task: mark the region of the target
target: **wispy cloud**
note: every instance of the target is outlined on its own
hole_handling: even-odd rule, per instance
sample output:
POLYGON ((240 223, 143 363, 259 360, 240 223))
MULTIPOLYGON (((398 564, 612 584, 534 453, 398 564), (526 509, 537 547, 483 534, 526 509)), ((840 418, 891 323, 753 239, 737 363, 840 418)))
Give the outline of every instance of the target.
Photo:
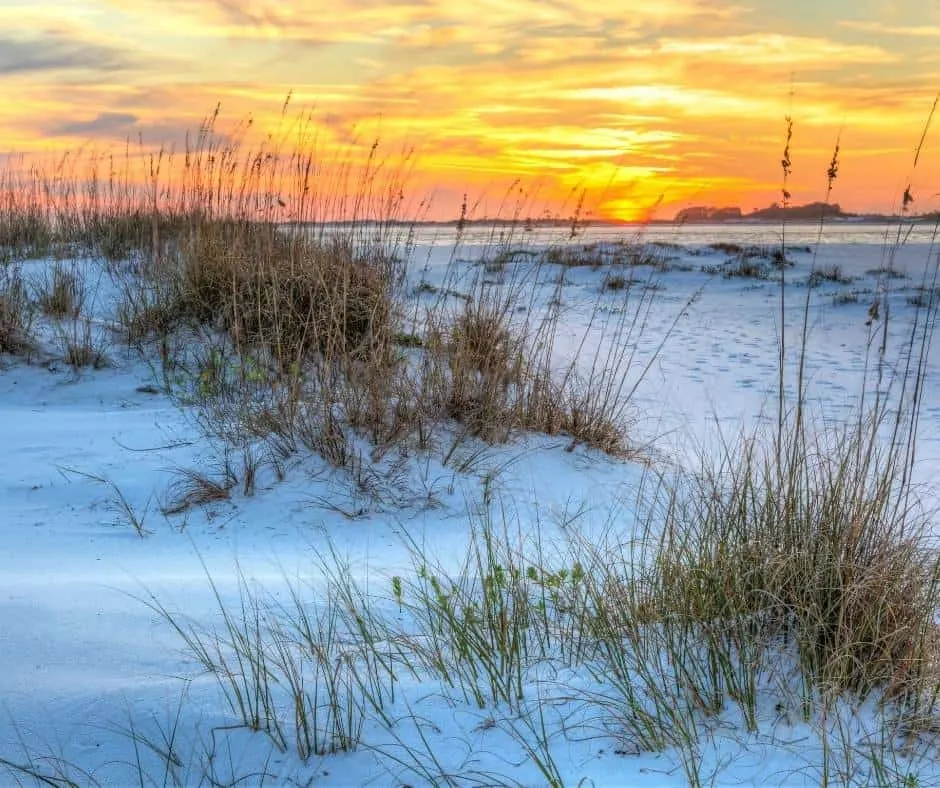
POLYGON ((715 61, 732 62, 746 66, 783 65, 795 67, 812 66, 818 69, 835 70, 850 64, 862 63, 871 65, 897 62, 901 57, 880 47, 865 45, 848 44, 825 38, 763 33, 754 33, 746 35, 704 39, 690 38, 663 41, 654 48, 664 54, 671 54, 715 61))
POLYGON ((69 121, 56 124, 48 128, 46 133, 52 136, 103 137, 126 136, 138 121, 138 117, 130 113, 114 112, 104 112, 88 120, 69 121))
POLYGON ((840 20, 839 25, 844 28, 887 36, 922 38, 940 40, 940 25, 900 25, 888 24, 872 20, 865 21, 859 20, 840 20))
POLYGON ((107 72, 130 68, 134 62, 133 56, 126 50, 114 47, 69 38, 57 33, 45 33, 24 38, 0 37, 0 74, 18 74, 36 72, 59 71, 107 72))
POLYGON ((181 35, 222 37, 234 35, 267 39, 275 33, 282 39, 294 38, 348 42, 391 41, 436 46, 455 39, 492 44, 503 38, 520 39, 548 27, 572 31, 655 28, 696 20, 726 21, 746 13, 745 8, 716 0, 660 0, 656 3, 623 1, 604 5, 590 0, 477 0, 473 4, 451 0, 338 0, 330 4, 309 0, 286 3, 275 0, 107 0, 111 5, 148 11, 164 10, 153 22, 163 27, 177 27, 181 35))

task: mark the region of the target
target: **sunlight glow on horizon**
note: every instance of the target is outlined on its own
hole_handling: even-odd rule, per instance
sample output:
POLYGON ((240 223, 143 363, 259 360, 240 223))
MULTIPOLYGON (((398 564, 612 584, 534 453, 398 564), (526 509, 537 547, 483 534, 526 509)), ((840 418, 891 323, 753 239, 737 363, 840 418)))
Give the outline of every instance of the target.
POLYGON ((793 1, 786 9, 766 0, 659 0, 655 3, 615 0, 601 6, 586 1, 484 0, 472 4, 453 0, 338 0, 326 7, 311 0, 291 3, 260 0, 57 0, 40 5, 9 1, 0 8, 0 70, 7 99, 0 110, 0 151, 61 155, 65 150, 123 148, 126 141, 180 149, 218 103, 223 132, 251 117, 255 128, 275 134, 285 132, 284 100, 292 94, 290 114, 310 110, 319 150, 348 151, 379 141, 390 162, 403 150, 416 151, 409 187, 417 201, 434 194, 428 218, 454 219, 465 193, 491 216, 516 181, 533 195, 533 213, 565 211, 575 190, 586 190, 588 211, 596 219, 667 218, 688 205, 739 206, 746 211, 778 201, 785 115, 794 117, 792 194, 795 204, 823 199, 827 164, 839 138, 843 164, 831 199, 849 210, 891 212, 911 177, 918 212, 939 208, 940 134, 932 127, 917 172, 911 173, 913 154, 940 82, 940 12, 908 0, 884 4, 871 0, 793 1))

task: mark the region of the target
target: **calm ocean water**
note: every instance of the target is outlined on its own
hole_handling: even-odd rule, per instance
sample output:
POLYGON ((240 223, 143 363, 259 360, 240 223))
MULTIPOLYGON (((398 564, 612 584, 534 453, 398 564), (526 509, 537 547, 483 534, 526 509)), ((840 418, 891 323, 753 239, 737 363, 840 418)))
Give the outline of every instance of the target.
MULTIPOLYGON (((580 231, 577 240, 582 242, 642 239, 647 241, 695 246, 718 242, 764 245, 780 243, 783 234, 788 245, 814 245, 818 242, 824 245, 861 245, 869 247, 890 247, 899 240, 898 225, 833 221, 824 225, 821 232, 819 222, 787 224, 784 229, 778 223, 743 223, 664 225, 613 227, 608 226, 588 227, 580 231)), ((508 243, 523 244, 560 243, 570 237, 568 228, 536 228, 530 231, 517 227, 475 225, 465 230, 461 245, 469 247, 508 243)), ((426 225, 415 228, 415 240, 419 245, 452 246, 456 236, 455 227, 426 225)), ((932 224, 924 223, 901 229, 900 237, 906 244, 929 245, 936 231, 932 224)))

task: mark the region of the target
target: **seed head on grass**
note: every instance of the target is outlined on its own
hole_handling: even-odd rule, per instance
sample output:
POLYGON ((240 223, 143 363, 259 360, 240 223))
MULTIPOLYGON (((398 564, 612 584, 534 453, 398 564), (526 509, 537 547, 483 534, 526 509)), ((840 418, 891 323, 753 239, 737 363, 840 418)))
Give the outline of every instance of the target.
POLYGON ((827 204, 832 191, 834 183, 838 175, 839 166, 840 162, 839 158, 840 150, 840 142, 837 138, 832 157, 827 170, 827 185, 826 200, 827 204))
POLYGON ((792 173, 791 146, 793 131, 793 119, 788 115, 785 119, 786 126, 785 137, 785 145, 783 155, 781 161, 781 166, 783 181, 781 192, 784 207, 788 206, 791 198, 791 194, 788 188, 789 179, 792 173))

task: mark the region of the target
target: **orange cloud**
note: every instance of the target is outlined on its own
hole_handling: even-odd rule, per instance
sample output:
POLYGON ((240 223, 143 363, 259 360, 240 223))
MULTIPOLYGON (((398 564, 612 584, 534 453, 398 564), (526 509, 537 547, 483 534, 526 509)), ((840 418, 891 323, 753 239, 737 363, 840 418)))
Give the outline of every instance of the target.
MULTIPOLYGON (((609 218, 635 218, 660 201, 665 212, 696 198, 709 203, 749 201, 747 208, 777 198, 783 115, 796 119, 793 192, 813 200, 836 135, 843 133, 845 162, 838 186, 842 204, 875 209, 878 178, 903 179, 939 77, 931 42, 940 22, 924 15, 924 27, 905 26, 887 12, 847 21, 837 0, 802 17, 766 0, 734 6, 719 0, 636 1, 456 0, 298 0, 89 0, 81 4, 51 1, 0 5, 0 70, 9 99, 0 106, 0 149, 28 151, 113 143, 127 136, 179 145, 217 103, 222 105, 220 128, 252 116, 259 133, 294 134, 291 115, 283 116, 284 97, 292 91, 292 107, 311 109, 318 147, 346 151, 380 138, 384 151, 416 150, 415 187, 448 195, 436 209, 441 216, 453 211, 465 189, 498 194, 517 178, 532 183, 548 207, 568 204, 573 189, 593 190, 593 211, 609 218)), ((924 178, 940 170, 930 157, 923 158, 924 178)))

